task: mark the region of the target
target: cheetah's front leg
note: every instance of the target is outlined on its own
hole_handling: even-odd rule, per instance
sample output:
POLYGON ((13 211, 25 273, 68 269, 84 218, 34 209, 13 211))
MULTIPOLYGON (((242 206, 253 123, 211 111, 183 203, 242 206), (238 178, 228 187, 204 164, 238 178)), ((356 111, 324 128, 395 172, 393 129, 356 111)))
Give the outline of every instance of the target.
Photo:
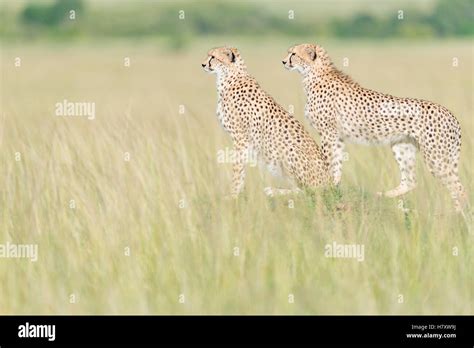
POLYGON ((344 149, 344 143, 336 133, 332 133, 322 137, 322 149, 327 159, 329 165, 329 169, 331 174, 333 178, 333 184, 337 186, 340 182, 342 174, 342 164, 344 149))
POLYGON ((246 147, 236 144, 234 148, 235 154, 235 160, 232 167, 233 172, 231 194, 225 198, 231 198, 235 199, 240 194, 244 187, 245 177, 245 157, 246 147))

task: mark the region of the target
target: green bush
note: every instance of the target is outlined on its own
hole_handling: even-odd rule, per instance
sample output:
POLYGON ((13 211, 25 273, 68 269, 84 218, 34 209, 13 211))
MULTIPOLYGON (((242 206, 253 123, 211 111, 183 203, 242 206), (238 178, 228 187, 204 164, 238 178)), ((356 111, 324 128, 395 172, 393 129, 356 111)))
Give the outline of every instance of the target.
POLYGON ((457 35, 461 36, 474 34, 474 2, 471 0, 440 0, 437 5, 433 14, 426 21, 433 27, 437 34, 444 36, 452 36, 457 35))
POLYGON ((82 0, 58 0, 51 5, 33 4, 28 4, 23 11, 21 15, 23 22, 28 25, 51 27, 55 27, 64 22, 68 15, 70 10, 75 10, 77 15, 78 14, 83 11, 84 6, 82 0))

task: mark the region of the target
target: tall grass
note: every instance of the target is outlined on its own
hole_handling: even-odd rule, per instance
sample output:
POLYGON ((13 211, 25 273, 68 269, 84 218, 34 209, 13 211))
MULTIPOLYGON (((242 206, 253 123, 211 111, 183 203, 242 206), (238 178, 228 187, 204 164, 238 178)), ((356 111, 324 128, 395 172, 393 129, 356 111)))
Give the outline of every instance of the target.
MULTIPOLYGON (((39 246, 39 261, 0 258, 0 313, 174 313, 287 313, 312 314, 473 313, 473 284, 472 225, 454 213, 448 193, 418 159, 418 188, 400 200, 377 198, 374 192, 395 187, 399 183, 398 170, 389 148, 348 147, 349 161, 344 163, 341 193, 320 192, 268 199, 262 187, 281 184, 257 168, 249 168, 244 195, 236 202, 223 200, 230 187, 230 165, 217 163, 217 151, 232 145, 215 118, 216 94, 214 76, 206 75, 199 67, 209 47, 225 43, 202 40, 181 56, 159 50, 153 45, 3 47, 1 61, 0 170, 0 243, 33 243, 39 246), (54 104, 63 100, 96 102, 96 119, 54 116, 54 104), (364 244, 365 260, 325 258, 324 246, 333 242, 364 244), (14 67, 14 57, 22 57, 22 67, 14 67), (131 57, 131 67, 123 67, 123 57, 131 57), (179 114, 179 105, 185 105, 185 114, 179 114)), ((456 42, 371 45, 360 41, 348 46, 331 41, 325 45, 339 67, 344 56, 351 62, 345 70, 365 86, 398 95, 425 98, 445 105, 459 118, 464 133, 460 175, 473 202, 472 162, 473 60, 471 42, 456 42), (459 67, 452 67, 452 57, 459 58, 459 67)), ((299 76, 283 70, 280 61, 291 42, 270 42, 260 45, 234 39, 260 84, 285 106, 294 105, 296 116, 303 121, 304 97, 299 76)))

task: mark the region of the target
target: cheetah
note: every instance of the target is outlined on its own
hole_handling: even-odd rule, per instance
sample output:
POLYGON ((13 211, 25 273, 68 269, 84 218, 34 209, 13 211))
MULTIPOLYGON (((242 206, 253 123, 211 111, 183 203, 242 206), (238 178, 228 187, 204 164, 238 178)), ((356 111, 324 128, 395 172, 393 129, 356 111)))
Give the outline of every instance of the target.
POLYGON ((233 141, 235 160, 233 166, 232 188, 230 195, 226 198, 237 198, 244 186, 246 160, 252 152, 260 163, 267 167, 273 175, 284 177, 297 186, 293 189, 275 189, 267 186, 264 191, 269 196, 301 192, 301 188, 313 188, 322 187, 330 182, 328 164, 316 142, 307 132, 299 121, 291 115, 268 94, 263 90, 255 79, 248 74, 246 66, 238 50, 230 47, 220 47, 209 50, 206 60, 202 63, 202 67, 207 73, 216 74, 217 80, 217 117, 224 130, 229 133, 233 141))
POLYGON ((379 195, 393 198, 407 193, 416 187, 415 166, 415 156, 418 148, 421 152, 425 162, 432 174, 441 180, 442 184, 447 187, 452 197, 456 210, 460 212, 468 199, 458 175, 461 140, 461 131, 459 123, 452 113, 442 106, 432 102, 418 99, 396 97, 364 88, 335 67, 326 51, 321 46, 312 44, 301 44, 290 47, 282 63, 289 70, 297 70, 303 77, 303 84, 307 99, 305 110, 305 116, 320 135, 323 153, 328 158, 330 174, 335 185, 340 184, 344 142, 350 142, 370 145, 383 144, 390 145, 399 167, 401 179, 398 187, 383 193, 379 191, 379 195))

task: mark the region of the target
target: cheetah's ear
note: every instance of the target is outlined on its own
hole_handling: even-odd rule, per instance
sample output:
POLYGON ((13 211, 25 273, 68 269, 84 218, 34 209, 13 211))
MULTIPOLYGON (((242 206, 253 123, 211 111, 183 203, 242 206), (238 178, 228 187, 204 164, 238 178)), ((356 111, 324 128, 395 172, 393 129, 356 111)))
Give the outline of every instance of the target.
POLYGON ((317 56, 315 47, 308 47, 307 46, 306 51, 310 59, 313 61, 315 60, 317 56))

